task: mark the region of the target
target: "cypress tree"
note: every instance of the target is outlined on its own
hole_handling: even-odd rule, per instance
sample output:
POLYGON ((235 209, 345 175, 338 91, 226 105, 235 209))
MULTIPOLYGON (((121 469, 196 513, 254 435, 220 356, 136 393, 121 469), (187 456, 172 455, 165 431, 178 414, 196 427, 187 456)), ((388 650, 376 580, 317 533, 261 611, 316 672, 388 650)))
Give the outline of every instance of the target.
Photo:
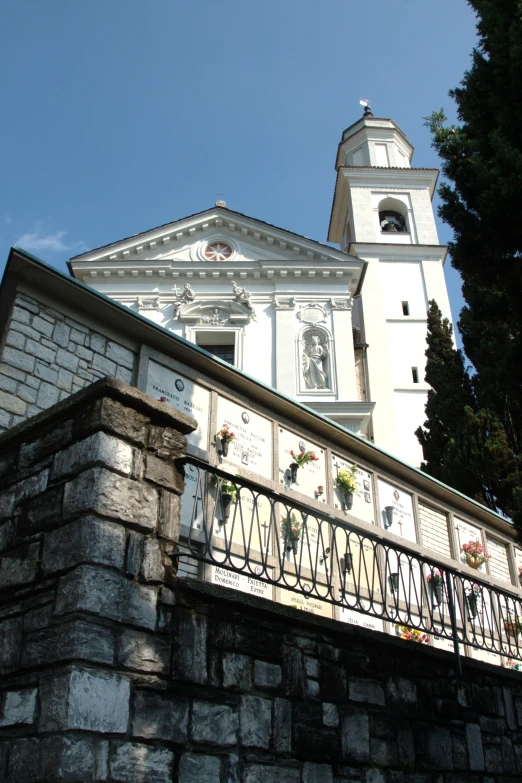
POLYGON ((450 244, 452 264, 461 274, 466 305, 461 314, 459 324, 465 352, 475 369, 469 381, 473 398, 472 404, 460 408, 461 419, 448 440, 439 463, 441 476, 452 476, 451 485, 512 517, 522 531, 522 317, 522 63, 522 0, 467 0, 477 15, 478 46, 473 50, 471 67, 465 74, 460 87, 449 93, 456 103, 459 124, 448 127, 443 111, 433 113, 427 120, 446 180, 439 190, 442 201, 438 214, 453 228, 454 240, 450 244), (477 479, 482 488, 477 491, 477 479))

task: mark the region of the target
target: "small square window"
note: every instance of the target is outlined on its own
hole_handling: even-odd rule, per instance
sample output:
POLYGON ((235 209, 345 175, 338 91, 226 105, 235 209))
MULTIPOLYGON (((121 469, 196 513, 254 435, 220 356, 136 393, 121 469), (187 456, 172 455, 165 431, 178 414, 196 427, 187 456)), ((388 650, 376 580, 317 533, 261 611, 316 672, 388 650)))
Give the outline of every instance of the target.
POLYGON ((418 367, 412 367, 412 375, 413 383, 419 383, 418 367))
POLYGON ((409 316, 410 314, 408 301, 402 301, 402 311, 404 316, 409 316))

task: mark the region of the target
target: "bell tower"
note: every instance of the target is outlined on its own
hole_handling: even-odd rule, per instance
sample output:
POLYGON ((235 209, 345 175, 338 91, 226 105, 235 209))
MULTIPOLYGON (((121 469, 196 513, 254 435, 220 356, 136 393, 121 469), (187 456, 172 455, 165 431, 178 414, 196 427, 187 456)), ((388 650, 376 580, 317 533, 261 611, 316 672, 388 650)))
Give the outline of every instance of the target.
POLYGON ((372 417, 374 443, 413 465, 419 465, 422 459, 422 451, 414 434, 415 429, 424 422, 428 386, 424 381, 428 300, 435 299, 445 316, 452 320, 443 270, 447 249, 439 244, 432 203, 439 170, 412 167, 413 147, 403 132, 391 119, 375 118, 367 105, 363 117, 344 131, 338 147, 335 166, 337 174, 328 240, 339 245, 343 251, 356 255, 369 263, 359 298, 354 299, 353 320, 365 349, 369 399, 376 404, 372 417))

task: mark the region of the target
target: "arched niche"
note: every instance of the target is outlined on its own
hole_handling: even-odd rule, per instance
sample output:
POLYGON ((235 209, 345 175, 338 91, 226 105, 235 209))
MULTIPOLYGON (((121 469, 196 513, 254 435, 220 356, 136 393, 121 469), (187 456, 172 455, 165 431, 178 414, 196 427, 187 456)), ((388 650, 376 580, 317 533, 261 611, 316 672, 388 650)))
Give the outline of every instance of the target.
POLYGON ((382 233, 410 233, 410 228, 408 222, 408 211, 406 205, 398 199, 387 197, 379 202, 378 209, 380 229, 382 233))
POLYGON ((335 366, 332 335, 324 326, 306 325, 299 331, 296 341, 296 356, 299 384, 299 392, 303 394, 330 394, 335 392, 335 366))

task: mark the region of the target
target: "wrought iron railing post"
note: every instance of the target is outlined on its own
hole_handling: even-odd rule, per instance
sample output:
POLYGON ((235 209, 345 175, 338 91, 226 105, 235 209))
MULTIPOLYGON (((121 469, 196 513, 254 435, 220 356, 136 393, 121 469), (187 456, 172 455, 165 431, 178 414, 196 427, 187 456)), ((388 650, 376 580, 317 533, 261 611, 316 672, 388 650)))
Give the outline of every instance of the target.
POLYGON ((448 603, 450 614, 455 655, 456 665, 455 665, 457 677, 460 679, 462 675, 462 666, 459 646, 458 635, 455 606, 452 581, 450 572, 446 570, 446 582, 448 598, 448 603))

